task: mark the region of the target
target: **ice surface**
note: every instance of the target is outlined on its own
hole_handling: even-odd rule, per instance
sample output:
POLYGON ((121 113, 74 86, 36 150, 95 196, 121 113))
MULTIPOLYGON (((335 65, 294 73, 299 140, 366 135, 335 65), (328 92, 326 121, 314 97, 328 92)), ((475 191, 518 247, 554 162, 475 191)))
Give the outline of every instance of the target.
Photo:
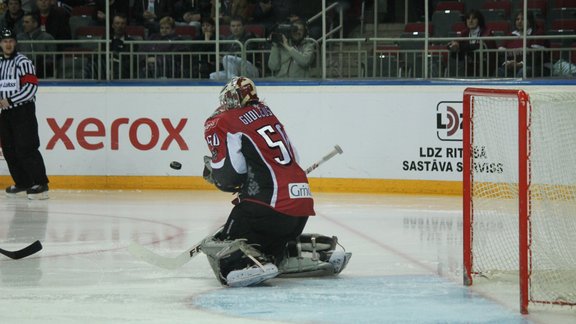
POLYGON ((336 194, 316 194, 317 216, 309 220, 306 232, 336 235, 347 250, 354 253, 350 263, 340 276, 332 278, 313 278, 273 279, 258 287, 232 289, 220 287, 203 255, 196 257, 178 270, 161 269, 133 258, 125 248, 134 240, 163 255, 176 256, 223 224, 231 208, 232 195, 214 191, 67 191, 52 190, 50 200, 38 201, 0 197, 0 248, 12 250, 21 248, 37 239, 42 241, 44 249, 34 256, 16 261, 0 256, 0 323, 295 323, 576 323, 576 311, 534 311, 528 316, 519 316, 517 292, 506 287, 488 291, 462 287, 461 201, 459 197, 336 194))

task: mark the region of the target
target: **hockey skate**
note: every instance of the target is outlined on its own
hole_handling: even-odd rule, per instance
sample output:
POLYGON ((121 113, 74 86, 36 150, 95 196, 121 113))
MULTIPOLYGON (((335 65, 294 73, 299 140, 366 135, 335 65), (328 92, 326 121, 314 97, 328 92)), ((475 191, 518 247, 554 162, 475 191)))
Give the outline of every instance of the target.
POLYGON ((25 188, 19 187, 15 185, 10 185, 12 186, 7 187, 5 191, 7 197, 16 197, 21 196, 18 194, 25 193, 26 193, 27 189, 28 188, 25 188))
POLYGON ((227 275, 226 279, 228 287, 244 287, 253 286, 263 282, 264 281, 276 277, 279 273, 278 269, 273 263, 268 263, 261 266, 255 265, 251 267, 239 270, 232 271, 227 275))
POLYGON ((27 196, 28 199, 33 200, 44 200, 49 198, 48 193, 49 188, 47 184, 43 185, 35 185, 30 188, 26 190, 27 196))

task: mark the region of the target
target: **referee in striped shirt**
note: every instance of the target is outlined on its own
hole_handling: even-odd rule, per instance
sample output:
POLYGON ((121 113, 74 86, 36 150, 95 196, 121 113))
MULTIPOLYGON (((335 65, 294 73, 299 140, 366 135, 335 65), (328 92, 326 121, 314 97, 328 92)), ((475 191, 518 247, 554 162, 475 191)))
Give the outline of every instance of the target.
POLYGON ((16 35, 9 29, 1 29, 0 34, 0 45, 2 52, 0 59, 0 140, 3 153, 13 180, 15 184, 6 188, 6 195, 11 196, 16 196, 22 193, 26 193, 28 199, 48 199, 48 181, 45 165, 41 154, 39 150, 40 144, 37 121, 35 111, 35 97, 38 87, 38 81, 33 63, 25 56, 16 51, 16 35))

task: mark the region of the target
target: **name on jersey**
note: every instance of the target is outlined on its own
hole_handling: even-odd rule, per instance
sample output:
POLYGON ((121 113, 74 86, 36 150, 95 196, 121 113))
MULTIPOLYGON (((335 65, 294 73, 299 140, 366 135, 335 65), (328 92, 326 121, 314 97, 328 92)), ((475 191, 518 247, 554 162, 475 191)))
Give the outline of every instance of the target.
POLYGON ((7 80, 1 80, 0 83, 0 91, 9 91, 18 90, 17 84, 18 85, 17 81, 14 79, 9 79, 7 80))
POLYGON ((309 185, 308 183, 290 183, 289 185, 288 183, 289 194, 290 198, 294 199, 303 198, 312 198, 312 196, 309 185))
POLYGON ((267 117, 269 116, 273 116, 273 113, 268 107, 262 106, 250 110, 247 112, 239 116, 239 119, 243 124, 247 125, 261 118, 267 117))

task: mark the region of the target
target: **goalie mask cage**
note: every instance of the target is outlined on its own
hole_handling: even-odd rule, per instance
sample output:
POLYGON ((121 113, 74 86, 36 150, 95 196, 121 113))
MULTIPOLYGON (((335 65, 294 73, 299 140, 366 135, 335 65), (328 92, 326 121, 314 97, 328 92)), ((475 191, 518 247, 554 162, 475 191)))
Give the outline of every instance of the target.
POLYGON ((463 212, 464 285, 472 285, 474 278, 482 277, 495 280, 519 280, 520 312, 527 315, 529 303, 576 306, 576 93, 572 91, 534 91, 468 88, 464 91, 463 106, 464 138, 463 143, 464 164, 463 179, 464 191, 463 212))

